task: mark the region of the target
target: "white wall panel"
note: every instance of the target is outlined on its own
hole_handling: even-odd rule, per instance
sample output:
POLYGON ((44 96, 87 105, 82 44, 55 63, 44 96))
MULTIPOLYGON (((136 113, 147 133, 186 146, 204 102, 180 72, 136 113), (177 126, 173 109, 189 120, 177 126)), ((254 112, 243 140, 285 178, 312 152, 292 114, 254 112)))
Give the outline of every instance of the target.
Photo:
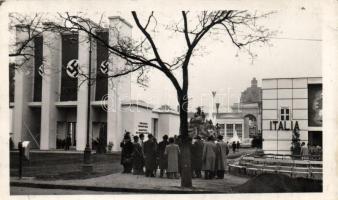
POLYGON ((292 79, 278 79, 278 88, 292 88, 292 79))
POLYGON ((290 131, 278 131, 278 139, 281 140, 291 140, 292 138, 292 131, 288 130, 290 131))
POLYGON ((276 119, 277 121, 277 110, 263 110, 263 119, 276 119))
POLYGON ((293 118, 294 120, 303 119, 307 119, 308 117, 308 111, 306 110, 299 110, 293 109, 293 118))
POLYGON ((293 109, 307 109, 308 107, 308 99, 293 99, 293 109))
POLYGON ((285 98, 292 98, 292 89, 278 89, 278 99, 285 98))
POLYGON ((292 99, 281 99, 279 100, 278 101, 278 108, 280 109, 282 107, 287 107, 291 109, 292 107, 292 99))
POLYGON ((277 100, 264 100, 263 103, 263 109, 276 109, 277 111, 277 100))
POLYGON ((301 78, 297 79, 293 79, 293 88, 307 88, 307 79, 305 78, 301 78))
POLYGON ((277 90, 275 89, 270 89, 268 90, 263 90, 262 95, 262 99, 277 99, 277 90))
POLYGON ((307 89, 293 89, 293 98, 308 98, 308 93, 307 89))
POLYGON ((276 150, 277 142, 278 141, 263 141, 263 150, 266 151, 272 150, 272 151, 276 150))
POLYGON ((277 140, 277 131, 275 131, 263 130, 263 136, 264 140, 277 140))
POLYGON ((277 80, 275 79, 263 79, 262 82, 262 86, 263 90, 265 88, 277 88, 277 80))

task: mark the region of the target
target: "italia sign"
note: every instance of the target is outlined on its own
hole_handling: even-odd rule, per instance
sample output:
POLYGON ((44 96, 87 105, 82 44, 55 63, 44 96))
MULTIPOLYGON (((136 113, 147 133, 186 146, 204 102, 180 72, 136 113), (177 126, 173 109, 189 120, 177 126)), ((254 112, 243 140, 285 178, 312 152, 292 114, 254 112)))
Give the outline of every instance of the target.
POLYGON ((301 129, 299 127, 298 121, 281 121, 273 120, 275 121, 270 121, 270 130, 287 131, 292 130, 296 130, 297 128, 297 130, 301 129))

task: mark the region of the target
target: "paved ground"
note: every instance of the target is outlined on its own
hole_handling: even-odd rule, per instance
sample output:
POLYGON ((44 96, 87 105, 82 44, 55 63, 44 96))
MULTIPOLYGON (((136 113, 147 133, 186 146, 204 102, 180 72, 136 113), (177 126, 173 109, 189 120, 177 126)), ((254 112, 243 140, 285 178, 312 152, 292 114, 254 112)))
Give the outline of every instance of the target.
MULTIPOLYGON (((158 192, 165 193, 204 192, 229 193, 233 192, 232 188, 245 183, 249 178, 226 174, 224 180, 215 179, 211 180, 197 179, 193 179, 193 188, 180 188, 180 179, 150 178, 141 175, 121 174, 122 168, 120 164, 120 159, 118 154, 99 155, 95 154, 93 156, 94 173, 88 174, 81 173, 81 167, 83 155, 78 153, 57 154, 45 153, 32 153, 30 162, 25 164, 23 176, 27 177, 20 180, 17 177, 17 154, 12 152, 11 155, 11 190, 13 194, 32 194, 43 192, 54 194, 53 191, 59 194, 66 194, 70 193, 79 194, 87 190, 92 191, 115 192, 144 193, 153 193, 158 192), (40 188, 46 188, 46 191, 40 191, 40 188), (19 187, 31 187, 34 189, 21 188, 19 187), (68 191, 63 189, 74 189, 74 191, 68 191)), ((234 153, 230 152, 228 161, 230 163, 238 159, 243 153, 251 153, 255 149, 240 149, 240 151, 234 153)))
POLYGON ((76 195, 89 194, 96 195, 109 194, 124 194, 126 193, 116 192, 109 192, 84 190, 80 190, 62 189, 51 189, 41 188, 21 187, 11 187, 10 190, 10 195, 76 195))
POLYGON ((16 186, 26 186, 23 184, 36 184, 32 187, 59 188, 72 188, 76 187, 81 190, 81 188, 92 190, 111 191, 141 192, 143 191, 152 193, 155 191, 161 191, 170 193, 174 191, 189 192, 212 192, 231 193, 233 187, 240 185, 246 182, 249 178, 235 176, 226 174, 224 179, 221 180, 217 179, 210 180, 198 179, 193 179, 193 188, 180 188, 180 179, 150 178, 144 176, 127 174, 116 173, 110 175, 87 179, 63 180, 45 181, 47 180, 39 180, 32 178, 23 178, 21 181, 16 178, 11 178, 11 187, 16 186))

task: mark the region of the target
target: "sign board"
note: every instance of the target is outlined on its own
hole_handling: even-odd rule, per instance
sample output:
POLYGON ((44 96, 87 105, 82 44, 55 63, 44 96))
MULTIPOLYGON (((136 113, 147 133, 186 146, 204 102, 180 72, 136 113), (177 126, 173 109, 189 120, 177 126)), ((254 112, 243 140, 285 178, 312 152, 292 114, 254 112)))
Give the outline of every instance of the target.
POLYGON ((138 123, 136 134, 142 134, 140 133, 147 134, 149 133, 149 127, 147 122, 139 122, 139 125, 138 123))

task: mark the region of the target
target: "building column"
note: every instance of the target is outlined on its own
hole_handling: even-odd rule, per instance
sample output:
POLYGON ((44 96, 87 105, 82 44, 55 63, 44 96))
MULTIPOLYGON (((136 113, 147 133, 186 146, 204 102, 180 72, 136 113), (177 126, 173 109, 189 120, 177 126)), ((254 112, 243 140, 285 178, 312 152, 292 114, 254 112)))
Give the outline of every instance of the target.
MULTIPOLYGON (((85 149, 87 137, 87 126, 88 104, 88 85, 89 65, 89 56, 90 44, 88 41, 88 34, 82 31, 79 31, 79 47, 78 51, 79 51, 78 55, 79 65, 78 86, 77 103, 77 113, 76 136, 76 150, 82 151, 85 149)), ((89 140, 90 144, 92 142, 89 140)))
POLYGON ((44 57, 43 65, 44 71, 42 81, 42 89, 41 112, 41 127, 40 148, 41 150, 56 149, 57 122, 57 117, 58 111, 54 103, 59 100, 58 99, 59 80, 61 68, 61 35, 58 33, 50 31, 43 32, 43 59, 44 57))
MULTIPOLYGON (((121 102, 124 100, 130 100, 130 75, 116 78, 110 78, 108 81, 108 101, 107 124, 107 139, 108 143, 113 141, 113 151, 120 151, 120 142, 123 140, 124 130, 122 130, 122 113, 121 102)), ((132 26, 126 21, 120 17, 109 17, 109 45, 112 46, 117 45, 119 40, 127 39, 131 37, 131 30, 132 26)), ((115 55, 111 54, 110 53, 109 58, 110 64, 108 74, 109 75, 117 74, 119 70, 125 68, 126 61, 115 55)))
MULTIPOLYGON (((15 62, 21 66, 15 72, 15 92, 13 120, 14 120, 13 136, 12 138, 16 149, 18 146, 18 142, 25 140, 30 140, 29 134, 29 123, 30 115, 30 111, 28 106, 28 102, 32 101, 32 88, 33 84, 32 83, 34 58, 30 57, 28 60, 24 60, 23 57, 17 57, 15 62)), ((16 25, 16 42, 20 44, 28 39, 28 25, 16 25)), ((25 48, 22 53, 33 54, 33 48, 25 48)), ((28 46, 33 46, 34 42, 30 41, 28 46)))

